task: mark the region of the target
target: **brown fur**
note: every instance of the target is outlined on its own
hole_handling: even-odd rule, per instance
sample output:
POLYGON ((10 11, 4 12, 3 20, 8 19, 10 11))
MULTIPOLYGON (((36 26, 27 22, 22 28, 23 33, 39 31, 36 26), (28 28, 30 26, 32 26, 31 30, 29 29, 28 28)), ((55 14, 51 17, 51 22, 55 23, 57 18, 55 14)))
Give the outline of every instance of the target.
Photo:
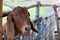
POLYGON ((30 30, 31 29, 36 32, 37 32, 39 31, 35 29, 34 26, 29 17, 30 15, 26 8, 24 7, 15 7, 17 8, 13 9, 14 10, 10 12, 7 17, 7 22, 4 26, 3 29, 3 33, 6 29, 6 32, 7 40, 14 40, 15 31, 17 31, 17 32, 22 34, 23 35, 28 35, 30 30))

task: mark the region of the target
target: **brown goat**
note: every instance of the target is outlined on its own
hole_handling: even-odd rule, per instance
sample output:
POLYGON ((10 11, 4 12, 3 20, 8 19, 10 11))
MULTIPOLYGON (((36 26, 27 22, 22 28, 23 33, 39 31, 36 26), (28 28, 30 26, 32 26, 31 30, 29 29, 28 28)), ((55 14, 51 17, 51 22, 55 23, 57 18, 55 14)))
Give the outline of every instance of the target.
MULTIPOLYGON (((30 15, 28 11, 25 7, 19 7, 19 6, 15 8, 8 14, 7 18, 7 22, 4 26, 3 28, 3 32, 7 33, 5 34, 7 38, 7 40, 14 40, 15 33, 17 30, 17 32, 22 34, 23 35, 28 35, 31 29, 36 32, 38 32, 37 28, 36 30, 35 28, 29 17, 30 15)), ((4 35, 4 34, 3 33, 3 35, 4 35)))

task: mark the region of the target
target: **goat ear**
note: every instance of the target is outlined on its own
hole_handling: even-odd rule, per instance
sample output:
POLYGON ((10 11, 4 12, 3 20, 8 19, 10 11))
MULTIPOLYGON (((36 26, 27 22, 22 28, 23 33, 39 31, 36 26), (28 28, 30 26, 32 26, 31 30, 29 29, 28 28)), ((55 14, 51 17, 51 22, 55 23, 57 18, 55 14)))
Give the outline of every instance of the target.
POLYGON ((14 23, 12 21, 12 14, 9 13, 7 17, 7 32, 6 30, 7 34, 7 40, 14 40, 14 34, 15 36, 14 32, 15 33, 14 27, 14 23))
POLYGON ((38 30, 34 25, 34 23, 30 21, 31 29, 36 32, 39 33, 38 30))

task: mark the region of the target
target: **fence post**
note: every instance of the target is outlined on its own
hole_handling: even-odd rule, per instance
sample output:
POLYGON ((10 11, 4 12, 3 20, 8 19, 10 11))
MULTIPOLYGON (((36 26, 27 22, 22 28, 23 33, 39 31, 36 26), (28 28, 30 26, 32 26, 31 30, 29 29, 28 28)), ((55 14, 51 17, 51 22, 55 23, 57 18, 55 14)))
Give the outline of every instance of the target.
MULTIPOLYGON (((40 2, 37 2, 36 11, 36 19, 40 18, 39 17, 39 12, 40 6, 40 2)), ((38 31, 40 31, 40 23, 37 24, 38 31)), ((41 34, 40 36, 39 32, 37 36, 39 40, 40 40, 41 34)))
POLYGON ((56 5, 53 6, 55 16, 56 24, 57 24, 57 28, 59 39, 60 40, 60 33, 59 28, 58 17, 57 12, 56 5))
POLYGON ((0 0, 0 40, 2 40, 2 16, 1 18, 2 14, 2 0, 0 0))

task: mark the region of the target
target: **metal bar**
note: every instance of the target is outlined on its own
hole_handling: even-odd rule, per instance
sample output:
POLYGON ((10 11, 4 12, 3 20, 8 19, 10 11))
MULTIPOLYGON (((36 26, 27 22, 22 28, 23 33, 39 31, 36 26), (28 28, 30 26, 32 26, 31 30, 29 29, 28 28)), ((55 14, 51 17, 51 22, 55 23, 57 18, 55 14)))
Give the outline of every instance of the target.
MULTIPOLYGON (((28 6, 24 6, 28 9, 34 7, 36 7, 38 5, 41 7, 46 6, 52 6, 56 4, 43 4, 39 3, 39 4, 35 4, 28 6)), ((60 7, 60 5, 56 5, 56 7, 60 7)))
MULTIPOLYGON (((46 5, 41 4, 41 7, 46 6, 52 6, 56 4, 51 5, 53 4, 44 4, 46 5)), ((57 4, 56 7, 60 7, 60 5, 58 6, 57 4)))
MULTIPOLYGON (((40 9, 40 2, 37 2, 37 6, 36 6, 36 19, 38 19, 39 18, 39 12, 40 10, 39 10, 40 9)), ((39 32, 40 31, 40 23, 39 22, 37 23, 37 27, 39 32)), ((40 33, 37 34, 38 39, 41 40, 40 37, 41 37, 40 33)), ((37 20, 38 21, 38 20, 37 20)))
POLYGON ((36 19, 40 18, 39 17, 39 11, 40 7, 39 9, 40 4, 39 6, 40 2, 37 2, 36 11, 36 19))
MULTIPOLYGON (((40 2, 39 6, 43 7, 44 6, 52 6, 56 4, 47 4, 49 3, 45 4, 41 4, 40 2)), ((38 4, 32 4, 34 5, 26 6, 24 6, 28 9, 34 7, 38 6, 36 5, 38 4)), ((6 4, 4 4, 4 5, 9 7, 13 9, 14 8, 17 6, 13 6, 6 4)), ((60 5, 58 6, 57 4, 56 7, 60 7, 60 5)))
POLYGON ((55 13, 53 14, 55 14, 55 18, 57 26, 57 28, 59 39, 60 40, 60 33, 59 29, 60 31, 59 26, 58 18, 56 6, 55 4, 53 7, 55 13))
MULTIPOLYGON (((42 4, 40 2, 39 6, 41 7, 50 6, 52 6, 56 4, 42 4)), ((28 9, 38 6, 36 5, 38 4, 32 4, 34 5, 26 6, 24 6, 28 9)), ((57 4, 56 7, 60 7, 60 5, 58 6, 57 4)))
MULTIPOLYGON (((39 5, 40 7, 44 7, 44 6, 53 6, 54 4, 53 5, 52 4, 34 4, 29 6, 25 6, 28 10, 30 8, 36 7, 37 5, 39 5)), ((5 14, 5 16, 7 16, 7 14, 9 11, 6 11, 6 12, 3 11, 3 18, 5 14)), ((13 6, 9 6, 8 4, 7 6, 9 6, 10 8, 12 8, 12 9, 15 8, 15 6, 13 7, 13 6)), ((60 7, 60 6, 56 5, 56 7, 60 7)), ((5 4, 6 5, 6 4, 5 4)), ((11 10, 10 10, 11 11, 11 10)))

